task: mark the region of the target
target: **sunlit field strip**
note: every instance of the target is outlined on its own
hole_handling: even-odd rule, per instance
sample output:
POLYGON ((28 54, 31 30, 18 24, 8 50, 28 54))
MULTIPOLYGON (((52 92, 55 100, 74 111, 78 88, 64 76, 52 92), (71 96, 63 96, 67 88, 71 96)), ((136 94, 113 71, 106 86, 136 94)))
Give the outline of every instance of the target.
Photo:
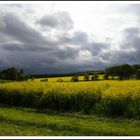
MULTIPOLYGON (((72 77, 70 76, 66 76, 68 77, 59 77, 47 78, 48 79, 49 82, 57 82, 57 80, 61 79, 65 82, 70 82, 72 77)), ((99 74, 99 79, 102 80, 103 80, 103 78, 104 74, 99 74)), ((82 81, 84 81, 84 76, 79 76, 79 80, 82 81)), ((45 78, 36 78, 35 81, 39 81, 45 79, 47 79, 45 78)), ((114 79, 118 79, 118 77, 116 76, 114 76, 114 79)), ((92 75, 90 75, 89 78, 91 80, 92 75)), ((111 79, 111 76, 109 76, 109 79, 111 79)))

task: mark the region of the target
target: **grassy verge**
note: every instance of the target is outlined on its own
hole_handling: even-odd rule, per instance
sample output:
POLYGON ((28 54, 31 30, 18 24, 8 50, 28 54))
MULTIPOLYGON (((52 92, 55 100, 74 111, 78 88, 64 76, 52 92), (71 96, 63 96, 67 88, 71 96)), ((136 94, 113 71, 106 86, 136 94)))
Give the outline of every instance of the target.
POLYGON ((6 107, 2 107, 1 105, 0 110, 0 135, 3 136, 34 136, 36 135, 41 136, 116 136, 125 135, 125 136, 129 135, 134 136, 140 136, 140 122, 139 120, 125 119, 113 119, 94 116, 89 115, 85 115, 70 113, 57 114, 39 113, 35 110, 34 109, 20 108, 11 107, 13 108, 6 107))

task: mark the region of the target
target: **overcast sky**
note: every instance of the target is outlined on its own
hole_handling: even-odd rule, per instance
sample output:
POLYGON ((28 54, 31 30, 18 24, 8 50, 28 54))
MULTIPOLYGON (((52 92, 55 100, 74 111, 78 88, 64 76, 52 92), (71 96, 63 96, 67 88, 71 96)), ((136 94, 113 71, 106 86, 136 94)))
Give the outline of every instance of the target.
POLYGON ((90 1, 80 2, 76 2, 48 2, 41 4, 0 4, 0 69, 11 67, 23 68, 26 72, 33 73, 55 73, 68 72, 103 69, 110 66, 126 63, 131 64, 140 64, 140 4, 119 4, 97 3, 90 1))

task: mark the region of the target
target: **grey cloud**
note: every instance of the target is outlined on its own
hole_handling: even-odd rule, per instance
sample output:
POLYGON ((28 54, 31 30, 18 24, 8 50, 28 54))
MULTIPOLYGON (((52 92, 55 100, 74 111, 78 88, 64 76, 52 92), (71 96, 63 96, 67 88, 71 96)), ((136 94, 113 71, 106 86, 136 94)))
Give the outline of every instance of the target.
POLYGON ((1 29, 1 36, 5 36, 5 38, 11 38, 10 41, 12 40, 16 42, 18 41, 20 43, 9 44, 9 43, 2 46, 6 49, 11 50, 11 51, 17 49, 19 51, 29 50, 35 51, 39 50, 40 51, 47 51, 52 49, 56 46, 57 46, 56 42, 53 42, 42 36, 42 34, 36 30, 30 27, 17 17, 12 14, 6 14, 6 15, 1 18, 1 19, 5 26, 1 29))
POLYGON ((44 16, 36 22, 36 24, 40 24, 41 26, 51 28, 65 30, 69 30, 73 28, 73 22, 69 14, 69 13, 62 11, 61 12, 57 12, 49 15, 49 14, 44 16))
POLYGON ((132 64, 136 64, 138 62, 134 52, 128 52, 121 50, 113 50, 115 51, 111 51, 101 55, 101 57, 105 60, 107 60, 107 63, 111 65, 117 65, 127 63, 132 64))
POLYGON ((128 48, 128 52, 126 54, 128 53, 129 56, 128 57, 129 61, 128 59, 128 62, 139 63, 140 63, 140 28, 129 28, 124 31, 126 35, 125 37, 125 41, 124 39, 122 45, 121 43, 121 47, 122 49, 126 48, 124 49, 128 48), (129 52, 129 49, 133 49, 132 51, 130 50, 129 52))
POLYGON ((59 57, 61 59, 65 59, 69 58, 72 59, 78 57, 79 49, 77 48, 73 48, 65 47, 64 49, 54 50, 53 52, 54 56, 59 57))
POLYGON ((140 62, 140 28, 132 27, 130 28, 126 28, 123 32, 124 37, 122 38, 125 38, 121 41, 120 45, 119 43, 121 49, 119 50, 114 50, 101 54, 101 56, 104 60, 109 61, 107 62, 111 65, 115 65, 127 63, 132 64, 139 64, 140 62))
POLYGON ((24 50, 22 44, 16 43, 0 43, 0 47, 7 50, 13 51, 24 50))
POLYGON ((120 44, 122 49, 128 49, 132 48, 136 50, 140 50, 140 28, 133 27, 135 28, 132 27, 130 28, 128 28, 124 30, 124 36, 125 38, 121 44, 120 44))
POLYGON ((41 71, 44 72, 48 70, 49 72, 56 71, 62 68, 62 66, 58 67, 59 64, 63 64, 60 61, 67 58, 71 59, 75 57, 77 55, 78 51, 78 50, 73 49, 69 48, 60 49, 59 46, 59 42, 52 42, 43 37, 39 32, 30 27, 18 17, 14 15, 10 14, 4 14, 6 15, 0 18, 2 22, 3 22, 5 26, 1 29, 1 35, 6 39, 2 39, 2 41, 0 41, 0 52, 6 55, 3 56, 5 57, 1 57, 0 66, 4 68, 4 65, 8 67, 10 66, 14 66, 18 67, 23 68, 27 71, 33 73, 41 71))
MULTIPOLYGON (((95 61, 99 63, 95 65, 93 60, 92 64, 91 62, 83 61, 77 62, 77 60, 79 53, 80 49, 81 50, 85 48, 76 48, 78 47, 72 48, 66 46, 62 49, 59 48, 59 45, 55 47, 55 49, 50 50, 46 51, 42 51, 40 52, 37 47, 34 48, 38 50, 36 51, 28 48, 29 47, 23 48, 26 47, 21 45, 23 44, 15 43, 4 43, 0 45, 0 49, 2 45, 4 49, 7 52, 6 59, 8 63, 6 64, 9 66, 15 66, 20 68, 24 68, 26 71, 34 73, 41 73, 39 72, 46 73, 54 73, 63 72, 78 71, 90 69, 90 68, 93 69, 93 64, 95 67, 95 68, 94 69, 102 67, 101 66, 97 65, 102 63, 98 60, 95 61), (67 61, 65 60, 69 60, 70 61, 70 65, 67 61)), ((5 59, 3 58, 2 58, 3 60, 5 59)))
MULTIPOLYGON (((50 40, 42 35, 42 32, 29 26, 28 21, 24 21, 24 19, 20 19, 18 16, 11 14, 5 14, 5 16, 0 17, 0 23, 2 23, 0 27, 0 68, 8 67, 11 66, 15 66, 20 68, 24 68, 27 72, 34 73, 52 73, 67 72, 76 71, 89 70, 98 69, 102 69, 111 65, 123 63, 131 63, 129 64, 139 63, 140 57, 140 35, 139 37, 140 32, 140 28, 129 28, 125 29, 124 34, 124 40, 120 44, 122 50, 114 51, 109 50, 111 46, 109 43, 99 42, 89 39, 89 35, 85 32, 81 31, 77 31, 70 34, 71 33, 61 34, 57 39, 59 40, 55 41, 50 40), (86 50, 91 51, 92 56, 79 60, 79 52, 86 50), (102 51, 106 49, 106 52, 102 51), (132 51, 131 49, 135 49, 132 51)), ((64 30, 68 30, 72 28, 73 24, 70 17, 68 13, 64 12, 60 12, 50 15, 46 15, 46 18, 42 17, 38 22, 41 26, 52 28, 64 30), (41 20, 45 20, 42 22, 41 24, 41 20)))
POLYGON ((109 49, 110 45, 111 44, 106 43, 102 43, 98 42, 99 43, 95 42, 92 42, 94 43, 91 43, 87 49, 88 50, 93 54, 91 55, 97 56, 95 55, 100 55, 102 52, 102 50, 106 49, 104 50, 108 49, 109 49))
POLYGON ((17 39, 22 42, 25 43, 25 42, 28 43, 40 44, 43 43, 43 44, 47 42, 46 41, 41 34, 33 29, 27 25, 17 17, 12 14, 8 14, 3 17, 3 21, 5 24, 5 28, 3 29, 3 33, 7 34, 5 35, 9 35, 11 36, 15 39, 17 39))
POLYGON ((41 52, 46 51, 44 52, 49 51, 53 50, 50 48, 46 48, 44 47, 31 44, 16 43, 11 43, 13 42, 9 43, 0 43, 0 47, 6 50, 11 51, 24 51, 28 52, 27 51, 34 52, 38 51, 36 52, 41 52))
POLYGON ((59 42, 62 44, 65 43, 63 44, 68 44, 75 45, 86 46, 84 45, 88 43, 88 37, 86 33, 81 31, 76 31, 78 32, 75 32, 71 35, 67 36, 67 35, 62 36, 59 38, 59 42))
POLYGON ((76 46, 80 46, 79 50, 80 49, 87 50, 91 52, 93 56, 97 55, 102 52, 103 49, 107 49, 111 46, 107 43, 104 43, 92 41, 93 42, 89 41, 89 35, 88 37, 87 33, 80 31, 79 32, 75 32, 71 35, 73 36, 64 36, 60 38, 59 42, 62 44, 70 44, 76 46))

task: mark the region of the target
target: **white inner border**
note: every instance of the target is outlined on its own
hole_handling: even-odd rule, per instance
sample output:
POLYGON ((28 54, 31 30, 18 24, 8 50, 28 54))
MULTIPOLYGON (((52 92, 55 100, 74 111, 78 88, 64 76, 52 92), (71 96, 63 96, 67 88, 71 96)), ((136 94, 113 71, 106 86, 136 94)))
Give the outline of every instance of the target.
POLYGON ((103 3, 108 4, 140 4, 140 1, 4 1, 0 1, 0 4, 52 4, 50 3, 55 2, 57 4, 70 3, 68 2, 73 3, 77 3, 78 5, 79 2, 82 3, 89 3, 87 2, 91 3, 100 4, 105 4, 103 3))
MULTIPOLYGON (((0 139, 140 139, 140 136, 0 136, 0 139)), ((101 4, 105 4, 103 3, 108 4, 140 4, 140 1, 1 1, 0 0, 0 4, 52 4, 50 3, 55 2, 57 4, 70 3, 68 2, 72 3, 76 3, 78 4, 79 2, 82 3, 86 3, 90 2, 88 3, 101 4)))

